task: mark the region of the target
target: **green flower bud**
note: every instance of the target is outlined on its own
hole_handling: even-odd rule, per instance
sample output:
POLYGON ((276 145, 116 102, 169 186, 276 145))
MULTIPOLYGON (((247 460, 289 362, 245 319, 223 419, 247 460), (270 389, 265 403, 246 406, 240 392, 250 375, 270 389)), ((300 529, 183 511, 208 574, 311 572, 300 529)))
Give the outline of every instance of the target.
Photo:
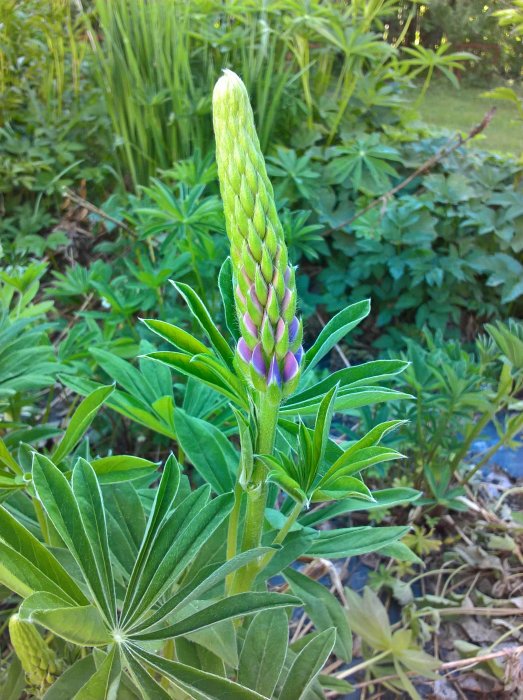
POLYGON ((12 646, 26 674, 27 680, 30 685, 42 692, 51 685, 61 673, 62 665, 56 654, 47 644, 36 628, 32 623, 21 621, 16 613, 9 619, 9 633, 12 646))

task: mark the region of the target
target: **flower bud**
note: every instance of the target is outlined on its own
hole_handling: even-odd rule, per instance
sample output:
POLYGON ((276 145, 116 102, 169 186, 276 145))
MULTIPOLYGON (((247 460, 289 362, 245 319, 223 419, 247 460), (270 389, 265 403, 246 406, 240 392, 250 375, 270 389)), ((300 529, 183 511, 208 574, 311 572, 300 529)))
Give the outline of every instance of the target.
POLYGON ((216 156, 228 236, 230 240, 235 287, 236 309, 242 336, 237 345, 237 365, 253 388, 261 392, 269 392, 276 402, 293 391, 298 383, 300 374, 302 329, 301 322, 296 316, 296 290, 294 270, 288 263, 288 255, 281 224, 277 215, 272 185, 269 180, 254 124, 253 114, 246 88, 238 76, 227 69, 215 85, 213 97, 213 117, 216 142, 216 156))

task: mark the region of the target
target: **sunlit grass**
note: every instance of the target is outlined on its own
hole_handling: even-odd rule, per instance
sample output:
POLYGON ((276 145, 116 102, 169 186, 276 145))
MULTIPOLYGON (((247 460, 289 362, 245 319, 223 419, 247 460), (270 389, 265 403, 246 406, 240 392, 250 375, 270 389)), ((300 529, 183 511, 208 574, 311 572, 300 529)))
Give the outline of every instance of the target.
POLYGON ((421 107, 422 117, 427 123, 446 128, 465 131, 467 132, 480 121, 489 108, 495 106, 497 111, 492 121, 482 136, 477 138, 475 144, 484 148, 519 155, 523 150, 523 122, 519 120, 515 105, 506 101, 482 98, 481 94, 496 86, 475 87, 461 86, 458 90, 448 83, 443 84, 439 82, 433 84, 426 95, 421 107))

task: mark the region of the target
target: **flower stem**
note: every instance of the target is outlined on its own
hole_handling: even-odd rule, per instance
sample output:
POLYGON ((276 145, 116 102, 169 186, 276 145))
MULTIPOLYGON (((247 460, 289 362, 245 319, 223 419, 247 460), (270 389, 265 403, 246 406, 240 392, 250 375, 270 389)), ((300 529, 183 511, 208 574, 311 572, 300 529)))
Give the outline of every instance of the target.
MULTIPOLYGON (((241 550, 246 551, 260 546, 263 529, 267 496, 266 467, 257 456, 254 461, 252 477, 246 493, 247 501, 241 550)), ((272 453, 275 439, 279 406, 270 401, 267 394, 259 394, 259 401, 256 454, 259 455, 272 453)), ((260 562, 252 562, 236 573, 232 587, 235 593, 248 591, 252 584, 260 568, 260 562)))
MULTIPOLYGON (((274 539, 273 544, 282 544, 289 532, 301 513, 303 505, 302 503, 296 503, 293 509, 289 515, 284 525, 274 539)), ((262 559, 260 563, 259 570, 263 570, 270 562, 276 553, 275 551, 266 554, 262 559)))

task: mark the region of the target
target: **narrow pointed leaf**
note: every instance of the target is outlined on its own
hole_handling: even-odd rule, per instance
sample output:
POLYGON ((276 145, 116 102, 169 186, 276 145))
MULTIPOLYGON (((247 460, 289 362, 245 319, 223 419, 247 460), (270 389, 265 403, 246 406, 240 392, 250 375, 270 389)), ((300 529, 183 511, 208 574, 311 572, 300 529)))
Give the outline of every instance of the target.
POLYGON ((109 386, 103 386, 96 389, 85 398, 80 404, 69 421, 67 429, 60 442, 54 450, 51 456, 52 460, 58 464, 70 453, 83 436, 93 420, 102 404, 114 392, 114 385, 109 386))

